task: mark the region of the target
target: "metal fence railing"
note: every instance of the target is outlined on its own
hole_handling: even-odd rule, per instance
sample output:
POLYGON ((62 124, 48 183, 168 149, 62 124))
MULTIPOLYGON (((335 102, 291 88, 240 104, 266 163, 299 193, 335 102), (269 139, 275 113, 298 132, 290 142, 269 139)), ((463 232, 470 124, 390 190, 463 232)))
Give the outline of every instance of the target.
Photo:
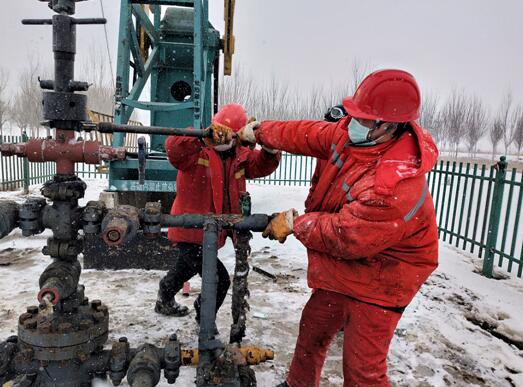
POLYGON ((271 175, 261 178, 253 179, 254 182, 264 184, 295 186, 309 186, 316 164, 316 159, 311 157, 299 156, 288 153, 283 153, 281 159, 279 167, 271 175))
POLYGON ((523 174, 515 168, 508 172, 505 156, 497 164, 490 166, 483 164, 445 161, 440 161, 428 177, 429 186, 435 205, 440 239, 483 258, 483 274, 488 277, 492 276, 494 264, 510 272, 515 271, 518 277, 523 276, 523 225, 521 219, 521 213, 523 201, 523 174))
MULTIPOLYGON (((515 272, 518 277, 523 277, 523 223, 521 219, 523 202, 523 174, 515 168, 507 171, 508 164, 503 156, 500 161, 492 166, 485 163, 472 163, 445 161, 440 161, 427 177, 430 189, 435 205, 440 239, 450 244, 483 258, 483 274, 491 278, 495 264, 509 272, 515 272)), ((55 163, 32 163, 24 159, 0 156, 0 191, 26 188, 33 184, 40 184, 52 177, 55 171, 55 163)), ((272 175, 258 179, 253 179, 255 183, 286 186, 308 186, 316 165, 315 158, 292 155, 284 153, 279 167, 272 175)), ((77 174, 84 178, 107 178, 107 173, 96 166, 78 163, 76 167, 77 174)), ((19 142, 24 139, 20 136, 4 136, 0 141, 5 142, 19 142)))

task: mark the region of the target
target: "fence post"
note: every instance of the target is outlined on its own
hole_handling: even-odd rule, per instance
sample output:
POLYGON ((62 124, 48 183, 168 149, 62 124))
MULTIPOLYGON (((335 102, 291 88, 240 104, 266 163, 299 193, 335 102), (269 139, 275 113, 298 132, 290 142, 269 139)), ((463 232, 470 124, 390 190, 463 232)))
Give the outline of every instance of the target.
POLYGON ((498 233, 502 207, 506 172, 508 164, 505 156, 502 156, 496 166, 496 173, 492 198, 490 215, 489 218, 487 240, 485 248, 485 253, 482 274, 488 278, 492 278, 494 258, 495 252, 494 252, 497 242, 498 233))
MULTIPOLYGON (((23 159, 23 192, 26 196, 29 192, 30 179, 29 172, 29 162, 26 156, 23 159)), ((22 134, 22 140, 24 143, 28 141, 28 137, 25 131, 23 131, 22 134)))

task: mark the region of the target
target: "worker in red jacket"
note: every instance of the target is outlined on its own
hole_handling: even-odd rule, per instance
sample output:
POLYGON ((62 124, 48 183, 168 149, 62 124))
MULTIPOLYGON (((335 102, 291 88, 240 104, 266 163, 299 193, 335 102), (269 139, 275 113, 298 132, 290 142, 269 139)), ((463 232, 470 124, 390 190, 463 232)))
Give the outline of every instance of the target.
POLYGON ((420 116, 420 91, 412 74, 398 70, 383 70, 372 73, 364 79, 353 96, 345 99, 343 105, 348 115, 337 122, 313 121, 267 121, 249 124, 237 134, 242 143, 259 144, 288 152, 319 158, 323 164, 306 201, 306 213, 299 217, 293 209, 280 213, 270 223, 264 234, 283 243, 292 232, 308 250, 308 284, 313 292, 302 313, 296 348, 287 379, 281 386, 302 387, 319 386, 321 370, 331 341, 337 332, 344 329, 343 369, 345 386, 388 386, 386 359, 392 337, 402 313, 427 278, 438 265, 438 238, 434 208, 425 177, 435 164, 438 152, 431 136, 415 122, 420 116))
MULTIPOLYGON (((230 137, 225 141, 219 140, 222 133, 235 132, 247 124, 247 116, 243 106, 232 104, 223 107, 213 118, 213 127, 214 139, 201 140, 193 137, 183 137, 171 136, 167 138, 165 145, 168 158, 172 165, 178 169, 177 184, 177 194, 171 210, 171 215, 190 214, 240 214, 240 195, 246 191, 246 180, 269 175, 279 166, 280 152, 264 147, 259 151, 242 146, 230 137)), ((201 275, 203 254, 202 247, 203 231, 196 229, 169 228, 168 237, 177 247, 177 260, 175 265, 160 282, 160 287, 155 309, 157 313, 174 316, 183 316, 189 313, 188 308, 177 303, 174 298, 185 282, 197 274, 201 275)), ((217 312, 223 302, 230 284, 229 274, 222 262, 218 260, 217 312)), ((194 303, 196 314, 196 319, 199 323, 200 309, 200 295, 194 303)), ((220 248, 224 245, 227 234, 223 229, 218 243, 220 248)))

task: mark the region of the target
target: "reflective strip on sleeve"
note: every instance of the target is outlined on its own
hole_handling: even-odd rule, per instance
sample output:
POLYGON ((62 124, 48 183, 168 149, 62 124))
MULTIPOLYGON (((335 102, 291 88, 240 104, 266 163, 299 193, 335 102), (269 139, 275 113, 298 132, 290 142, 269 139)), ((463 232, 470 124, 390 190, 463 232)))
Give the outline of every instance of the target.
POLYGON ((342 187, 343 191, 346 193, 346 197, 349 202, 355 201, 354 200, 350 192, 351 187, 345 182, 343 182, 342 187))
POLYGON ((199 158, 197 162, 198 165, 201 165, 207 167, 209 166, 209 160, 201 158, 199 158))
POLYGON ((428 188, 427 182, 425 181, 421 195, 414 207, 405 215, 404 220, 406 222, 407 222, 414 217, 414 216, 421 207, 426 199, 428 188))
POLYGON ((331 145, 332 157, 332 161, 331 159, 332 164, 336 165, 339 169, 341 169, 343 165, 343 161, 341 160, 340 155, 336 150, 336 145, 334 144, 331 145))

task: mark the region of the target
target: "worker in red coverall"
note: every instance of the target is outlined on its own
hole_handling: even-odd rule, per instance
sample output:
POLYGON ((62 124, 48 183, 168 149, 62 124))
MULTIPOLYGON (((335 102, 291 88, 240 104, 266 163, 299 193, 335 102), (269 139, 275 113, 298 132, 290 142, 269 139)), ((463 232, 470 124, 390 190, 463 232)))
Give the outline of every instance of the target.
POLYGON ((306 213, 299 217, 294 210, 282 212, 273 218, 263 235, 283 242, 292 232, 308 250, 308 283, 313 292, 303 311, 294 355, 286 381, 279 386, 302 387, 319 386, 321 371, 329 345, 337 331, 344 330, 343 364, 344 386, 389 386, 386 359, 392 337, 403 312, 424 282, 438 265, 438 241, 434 206, 424 177, 435 164, 438 152, 431 136, 414 121, 419 118, 420 96, 418 85, 411 74, 398 70, 383 70, 372 73, 364 79, 353 96, 345 99, 342 104, 348 115, 337 122, 313 121, 269 121, 248 124, 237 134, 242 143, 259 144, 292 153, 315 157, 323 164, 306 201, 306 213))
MULTIPOLYGON (((236 132, 247 124, 247 116, 243 106, 231 104, 223 107, 213 118, 212 130, 215 137, 203 141, 193 137, 169 136, 166 141, 165 147, 169 161, 178 169, 177 184, 177 195, 172 207, 171 215, 192 214, 240 214, 240 194, 246 191, 246 180, 269 175, 279 166, 280 152, 264 147, 257 150, 242 146, 235 140, 220 141, 220 137, 223 133, 236 132)), ((156 313, 173 316, 183 316, 189 313, 188 308, 177 303, 174 298, 185 282, 197 274, 201 276, 203 253, 202 249, 203 231, 194 229, 169 228, 168 237, 177 247, 177 260, 175 265, 160 282, 159 293, 155 308, 156 313)), ((217 260, 218 279, 216 312, 224 301, 230 284, 229 274, 222 262, 217 260)), ((200 295, 194 303, 196 319, 199 323, 200 311, 200 295)), ((224 245, 227 234, 223 229, 219 239, 219 249, 224 245)))

